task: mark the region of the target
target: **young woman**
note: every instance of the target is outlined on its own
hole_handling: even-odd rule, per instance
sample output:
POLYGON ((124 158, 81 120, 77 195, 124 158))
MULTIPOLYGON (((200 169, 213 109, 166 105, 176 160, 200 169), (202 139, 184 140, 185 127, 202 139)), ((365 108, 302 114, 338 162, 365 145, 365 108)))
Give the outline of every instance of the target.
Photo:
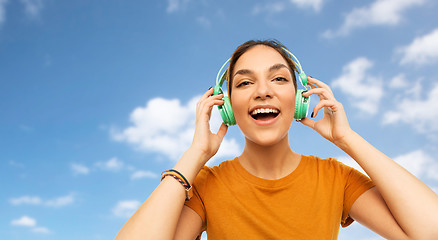
POLYGON ((231 59, 228 71, 228 88, 235 119, 245 138, 245 146, 241 155, 233 160, 224 162, 216 167, 204 167, 205 163, 216 153, 227 131, 227 126, 223 124, 215 135, 209 129, 210 116, 213 106, 223 104, 223 94, 213 95, 213 89, 209 89, 198 102, 196 116, 196 129, 191 147, 186 151, 171 172, 167 172, 159 185, 118 233, 116 239, 194 239, 206 229, 208 239, 337 239, 339 226, 347 226, 355 220, 388 239, 438 239, 438 196, 418 179, 368 143, 350 128, 342 104, 337 101, 327 84, 308 76, 310 89, 303 96, 317 95, 320 100, 313 110, 314 116, 323 108, 323 118, 317 121, 305 117, 300 122, 314 130, 352 157, 366 172, 371 180, 359 172, 332 159, 322 159, 312 156, 302 156, 291 149, 288 139, 288 132, 294 118, 296 82, 293 70, 295 66, 279 42, 273 41, 249 41, 238 47, 231 59), (194 196, 186 201, 188 184, 193 185, 194 196))

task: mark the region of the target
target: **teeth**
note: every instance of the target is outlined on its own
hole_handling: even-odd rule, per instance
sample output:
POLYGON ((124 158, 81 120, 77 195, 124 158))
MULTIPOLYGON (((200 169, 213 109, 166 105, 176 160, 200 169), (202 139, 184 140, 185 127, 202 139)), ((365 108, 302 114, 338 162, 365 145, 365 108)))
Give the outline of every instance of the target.
POLYGON ((255 115, 261 113, 278 113, 280 112, 276 109, 262 108, 258 109, 257 109, 252 112, 251 115, 255 115))

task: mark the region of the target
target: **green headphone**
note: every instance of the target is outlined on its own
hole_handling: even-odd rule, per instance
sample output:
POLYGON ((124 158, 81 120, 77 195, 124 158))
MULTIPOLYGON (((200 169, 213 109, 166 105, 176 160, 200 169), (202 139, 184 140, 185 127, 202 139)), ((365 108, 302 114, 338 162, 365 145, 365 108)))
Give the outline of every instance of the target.
MULTIPOLYGON (((308 113, 309 106, 310 101, 309 97, 303 97, 302 94, 307 88, 307 82, 308 84, 307 76, 302 69, 301 65, 297 58, 287 49, 283 47, 283 49, 290 57, 290 58, 295 64, 300 81, 305 90, 301 89, 297 89, 295 102, 296 100, 295 108, 294 119, 300 120, 306 117, 308 113)), ((224 123, 228 126, 231 126, 236 124, 231 104, 228 96, 225 96, 221 99, 225 101, 223 105, 217 105, 224 123)), ((227 69, 220 75, 226 65, 230 62, 229 58, 222 66, 219 71, 216 78, 216 84, 214 88, 214 95, 221 94, 223 93, 222 86, 226 78, 227 69)))

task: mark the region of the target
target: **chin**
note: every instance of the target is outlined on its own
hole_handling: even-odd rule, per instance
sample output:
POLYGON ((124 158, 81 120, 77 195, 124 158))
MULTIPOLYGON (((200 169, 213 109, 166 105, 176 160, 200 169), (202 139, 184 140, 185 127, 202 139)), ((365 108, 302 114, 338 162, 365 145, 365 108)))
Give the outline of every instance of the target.
POLYGON ((258 134, 251 134, 245 135, 245 137, 246 141, 250 141, 250 142, 260 146, 269 147, 274 145, 280 142, 286 138, 287 138, 287 134, 283 135, 281 135, 278 133, 274 133, 270 132, 262 133, 259 132, 258 134))

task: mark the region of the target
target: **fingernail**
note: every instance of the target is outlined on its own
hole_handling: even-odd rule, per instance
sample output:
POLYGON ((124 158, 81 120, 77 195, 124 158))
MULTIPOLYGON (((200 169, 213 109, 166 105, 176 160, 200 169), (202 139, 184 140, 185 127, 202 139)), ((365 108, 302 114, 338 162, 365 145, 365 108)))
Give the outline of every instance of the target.
POLYGON ((311 113, 311 118, 314 118, 314 112, 311 113))
POLYGON ((210 87, 208 90, 212 89, 214 87, 210 87))
POLYGON ((307 90, 306 90, 301 93, 303 94, 307 92, 309 91, 307 90))
POLYGON ((313 77, 309 75, 309 77, 313 78, 313 77))

